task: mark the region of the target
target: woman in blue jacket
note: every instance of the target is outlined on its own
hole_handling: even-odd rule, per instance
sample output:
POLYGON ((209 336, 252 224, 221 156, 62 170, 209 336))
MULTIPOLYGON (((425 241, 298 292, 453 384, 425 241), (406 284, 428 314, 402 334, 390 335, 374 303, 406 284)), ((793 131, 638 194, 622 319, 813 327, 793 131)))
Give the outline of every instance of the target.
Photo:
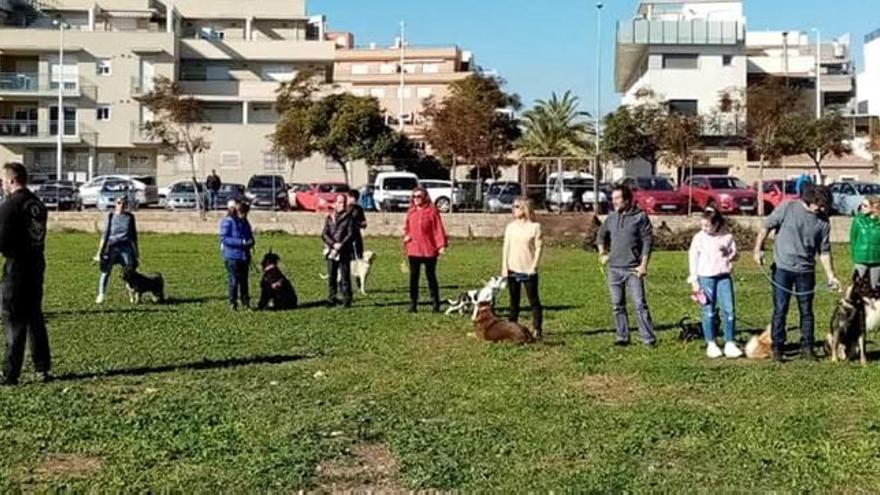
POLYGON ((243 307, 248 308, 250 303, 248 279, 251 251, 255 243, 250 224, 240 216, 239 203, 231 199, 228 204, 228 214, 220 223, 220 241, 228 277, 228 291, 229 305, 232 310, 237 310, 240 302, 243 307))

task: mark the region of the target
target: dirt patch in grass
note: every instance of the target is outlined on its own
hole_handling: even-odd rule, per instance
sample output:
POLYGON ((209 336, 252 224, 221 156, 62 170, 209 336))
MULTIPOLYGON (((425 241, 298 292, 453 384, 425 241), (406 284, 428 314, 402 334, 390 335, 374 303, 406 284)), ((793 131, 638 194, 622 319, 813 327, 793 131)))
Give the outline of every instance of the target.
POLYGON ((624 375, 595 374, 586 376, 577 383, 579 390, 605 404, 614 405, 629 404, 640 400, 647 392, 636 374, 624 375))
POLYGON ((104 461, 100 458, 77 454, 50 454, 44 459, 33 469, 32 474, 36 481, 65 480, 86 478, 98 472, 103 466, 104 461))
POLYGON ((345 459, 326 461, 317 467, 318 483, 317 492, 322 493, 338 493, 342 492, 359 493, 377 492, 382 493, 405 493, 405 489, 399 480, 399 462, 385 444, 363 444, 356 446, 352 449, 351 456, 345 459))

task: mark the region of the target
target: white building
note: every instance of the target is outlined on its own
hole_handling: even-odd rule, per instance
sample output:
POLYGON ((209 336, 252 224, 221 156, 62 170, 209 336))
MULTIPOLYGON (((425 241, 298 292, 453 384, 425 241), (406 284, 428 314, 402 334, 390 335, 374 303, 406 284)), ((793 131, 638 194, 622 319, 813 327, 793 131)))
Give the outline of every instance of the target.
POLYGON ((865 36, 864 53, 864 71, 858 75, 857 89, 858 113, 865 115, 880 116, 880 29, 879 29, 865 36))

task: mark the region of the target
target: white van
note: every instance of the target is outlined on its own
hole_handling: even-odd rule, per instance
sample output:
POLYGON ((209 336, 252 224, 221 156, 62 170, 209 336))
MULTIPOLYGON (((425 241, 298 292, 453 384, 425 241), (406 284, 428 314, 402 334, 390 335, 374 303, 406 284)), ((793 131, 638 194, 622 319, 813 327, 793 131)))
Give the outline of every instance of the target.
POLYGON ((382 172, 375 177, 373 197, 376 207, 378 211, 396 211, 408 209, 411 201, 412 191, 420 185, 419 179, 415 174, 407 172, 382 172))
MULTIPOLYGON (((593 175, 584 172, 568 171, 561 174, 557 172, 550 174, 547 179, 545 198, 547 209, 552 211, 567 210, 573 209, 575 205, 575 192, 580 193, 580 199, 584 207, 591 209, 594 201, 594 190, 595 180, 593 175)), ((604 193, 599 191, 599 200, 600 212, 608 209, 608 199, 604 193)))

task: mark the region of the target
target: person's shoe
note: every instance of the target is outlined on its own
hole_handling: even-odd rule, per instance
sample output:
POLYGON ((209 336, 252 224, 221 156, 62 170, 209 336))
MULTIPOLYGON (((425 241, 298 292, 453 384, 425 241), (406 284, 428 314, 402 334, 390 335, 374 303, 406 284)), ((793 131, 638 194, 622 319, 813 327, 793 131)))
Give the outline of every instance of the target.
POLYGON ((779 349, 773 349, 772 352, 772 360, 777 363, 784 363, 785 361, 784 356, 781 350, 779 349))
POLYGON ((97 298, 96 296, 95 304, 100 305, 101 305, 104 303, 105 299, 105 295, 103 294, 98 294, 97 298))
POLYGON ((735 342, 727 342, 724 347, 724 357, 731 359, 735 359, 739 358, 743 356, 743 351, 737 346, 735 342))
POLYGON ((536 330, 535 335, 535 340, 541 342, 544 340, 543 330, 536 330))
POLYGON ((432 312, 436 314, 441 312, 441 308, 439 303, 436 303, 432 305, 432 312))
POLYGON ((631 344, 630 343, 629 341, 617 340, 616 342, 615 340, 614 346, 619 347, 627 347, 631 344))
POLYGON ((38 381, 42 383, 49 383, 53 378, 50 372, 46 371, 42 371, 40 372, 36 372, 36 376, 38 381))
POLYGON ((814 352, 813 349, 808 347, 809 348, 804 348, 801 354, 801 358, 806 361, 813 362, 819 361, 818 360, 818 358, 814 352))
POLYGON ((238 311, 238 305, 235 303, 229 303, 228 306, 230 310, 234 312, 238 311))
POLYGON ((721 357, 724 355, 722 351, 719 347, 716 342, 712 341, 707 343, 706 352, 706 356, 710 359, 716 359, 721 357))
POLYGON ((328 298, 326 304, 330 307, 335 307, 339 305, 340 303, 341 302, 337 299, 333 298, 328 298))
POLYGON ((352 301, 344 301, 343 303, 343 307, 346 309, 350 309, 352 306, 352 301))
POLYGON ((657 348, 657 343, 656 341, 652 341, 650 342, 645 342, 644 345, 645 348, 650 349, 652 350, 657 348))
POLYGON ((408 312, 411 313, 417 313, 418 311, 418 307, 416 303, 411 303, 408 308, 408 312))

